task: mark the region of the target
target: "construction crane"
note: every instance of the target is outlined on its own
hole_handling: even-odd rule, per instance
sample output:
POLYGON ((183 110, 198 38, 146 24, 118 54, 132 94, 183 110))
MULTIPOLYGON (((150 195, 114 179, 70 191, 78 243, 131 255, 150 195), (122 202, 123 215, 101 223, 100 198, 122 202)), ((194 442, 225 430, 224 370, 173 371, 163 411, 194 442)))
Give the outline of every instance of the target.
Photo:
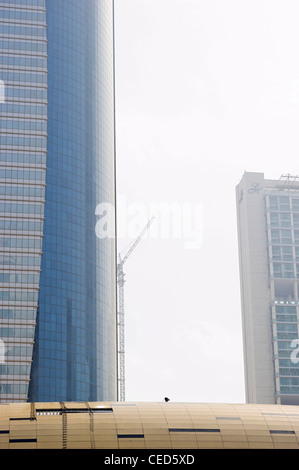
POLYGON ((124 265, 127 260, 142 238, 147 230, 148 230, 154 218, 153 216, 139 235, 127 250, 123 258, 121 255, 122 252, 118 254, 119 260, 117 267, 117 274, 118 296, 118 346, 119 368, 119 401, 125 401, 125 327, 124 316, 125 312, 124 305, 124 288, 125 280, 124 265))

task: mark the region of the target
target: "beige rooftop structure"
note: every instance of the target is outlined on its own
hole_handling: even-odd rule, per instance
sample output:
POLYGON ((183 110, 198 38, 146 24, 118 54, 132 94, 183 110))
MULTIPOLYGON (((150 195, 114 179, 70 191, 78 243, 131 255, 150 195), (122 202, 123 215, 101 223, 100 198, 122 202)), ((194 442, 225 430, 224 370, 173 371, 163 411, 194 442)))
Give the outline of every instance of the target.
POLYGON ((107 403, 99 402, 79 403, 36 403, 0 404, 0 449, 239 449, 254 449, 265 448, 270 449, 299 448, 299 407, 292 406, 233 404, 181 403, 125 403, 107 403))

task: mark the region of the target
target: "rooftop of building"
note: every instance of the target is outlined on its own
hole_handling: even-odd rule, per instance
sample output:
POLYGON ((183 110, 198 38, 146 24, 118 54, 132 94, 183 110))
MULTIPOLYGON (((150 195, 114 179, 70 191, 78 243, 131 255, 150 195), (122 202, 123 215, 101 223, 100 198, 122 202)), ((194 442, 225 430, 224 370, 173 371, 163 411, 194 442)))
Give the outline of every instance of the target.
POLYGON ((0 449, 173 449, 255 449, 259 448, 272 449, 299 449, 299 406, 274 405, 206 403, 178 403, 170 402, 83 402, 61 403, 16 403, 0 404, 0 449))

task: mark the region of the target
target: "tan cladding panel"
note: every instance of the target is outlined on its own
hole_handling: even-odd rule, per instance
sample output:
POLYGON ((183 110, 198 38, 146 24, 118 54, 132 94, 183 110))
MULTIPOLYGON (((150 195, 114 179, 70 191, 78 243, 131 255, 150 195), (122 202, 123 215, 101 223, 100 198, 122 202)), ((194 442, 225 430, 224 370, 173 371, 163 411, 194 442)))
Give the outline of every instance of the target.
POLYGON ((155 448, 166 449, 245 448, 299 449, 299 407, 295 406, 270 405, 171 403, 94 403, 64 403, 4 404, 0 405, 0 449, 46 448, 59 449, 63 448, 110 449, 151 449, 155 448))

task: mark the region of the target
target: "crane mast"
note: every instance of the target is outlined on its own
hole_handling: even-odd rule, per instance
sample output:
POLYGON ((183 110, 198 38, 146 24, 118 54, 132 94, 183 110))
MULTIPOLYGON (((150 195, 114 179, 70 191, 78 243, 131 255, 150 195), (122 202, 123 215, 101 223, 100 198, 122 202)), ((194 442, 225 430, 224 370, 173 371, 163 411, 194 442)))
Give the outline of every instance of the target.
POLYGON ((125 322, 124 317, 125 313, 124 300, 124 286, 125 282, 124 263, 125 263, 140 241, 145 233, 149 228, 154 218, 153 216, 142 231, 129 248, 123 258, 122 257, 120 252, 118 256, 117 273, 118 297, 118 307, 117 311, 118 315, 118 356, 119 378, 118 377, 119 385, 119 401, 125 401, 125 322))

